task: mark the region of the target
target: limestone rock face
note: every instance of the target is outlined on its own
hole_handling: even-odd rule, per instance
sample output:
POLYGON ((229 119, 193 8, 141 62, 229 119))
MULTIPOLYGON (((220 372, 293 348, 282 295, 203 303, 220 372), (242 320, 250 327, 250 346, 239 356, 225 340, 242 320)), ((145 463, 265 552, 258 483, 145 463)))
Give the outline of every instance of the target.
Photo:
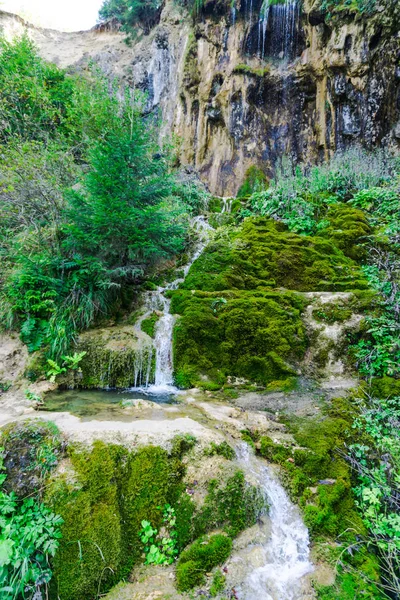
POLYGON ((234 7, 225 0, 206 0, 200 17, 193 19, 182 6, 172 0, 166 0, 159 24, 147 35, 140 36, 130 45, 125 43, 123 34, 117 30, 97 27, 87 32, 65 33, 34 28, 12 14, 0 13, 0 27, 10 39, 26 30, 37 44, 44 58, 75 71, 85 69, 92 60, 109 76, 115 76, 127 85, 146 91, 148 111, 160 111, 163 121, 162 135, 177 135, 182 164, 195 167, 212 192, 225 196, 235 194, 243 179, 247 168, 256 164, 270 176, 282 155, 289 155, 297 161, 313 162, 327 157, 334 151, 356 143, 371 147, 379 145, 399 147, 400 139, 400 7, 396 6, 369 18, 347 16, 337 23, 327 23, 318 8, 318 0, 306 0, 302 9, 294 2, 285 14, 283 5, 271 7, 267 14, 260 0, 238 0, 234 7))

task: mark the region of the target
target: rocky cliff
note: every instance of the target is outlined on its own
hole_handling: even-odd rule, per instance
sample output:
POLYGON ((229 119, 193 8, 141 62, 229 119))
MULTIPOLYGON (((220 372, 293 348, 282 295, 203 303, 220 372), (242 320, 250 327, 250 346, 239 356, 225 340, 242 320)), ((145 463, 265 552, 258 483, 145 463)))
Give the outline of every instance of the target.
POLYGON ((26 31, 35 41, 44 57, 72 70, 83 69, 93 60, 108 75, 115 75, 129 85, 148 92, 148 110, 159 110, 163 118, 163 133, 173 134, 178 140, 182 164, 193 165, 214 193, 224 196, 235 194, 249 166, 258 165, 270 176, 278 159, 286 154, 301 162, 317 161, 352 144, 398 146, 400 142, 400 6, 379 13, 369 19, 347 15, 338 22, 327 22, 318 7, 319 0, 306 0, 302 7, 296 1, 267 7, 258 0, 240 0, 234 4, 219 0, 206 0, 200 15, 194 19, 176 1, 166 0, 158 25, 146 36, 139 37, 129 46, 121 32, 103 27, 72 34, 34 28, 12 14, 0 13, 0 27, 10 38, 26 31))

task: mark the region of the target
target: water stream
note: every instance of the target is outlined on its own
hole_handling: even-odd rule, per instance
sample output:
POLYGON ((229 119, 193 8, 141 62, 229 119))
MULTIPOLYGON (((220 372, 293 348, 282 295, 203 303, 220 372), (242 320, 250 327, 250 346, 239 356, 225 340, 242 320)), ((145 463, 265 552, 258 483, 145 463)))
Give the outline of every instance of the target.
POLYGON ((238 464, 250 479, 263 490, 269 506, 269 514, 271 522, 271 533, 261 547, 263 557, 262 566, 251 569, 242 584, 236 588, 240 600, 299 600, 305 597, 303 577, 313 569, 309 556, 309 540, 308 531, 301 518, 299 510, 289 499, 278 478, 270 466, 256 457, 246 443, 241 443, 237 449, 238 464))
MULTIPOLYGON (((198 216, 192 219, 191 226, 197 236, 197 242, 189 262, 183 267, 181 276, 165 286, 146 293, 145 300, 145 311, 135 325, 135 330, 139 333, 142 321, 150 316, 156 311, 160 316, 156 326, 154 343, 155 355, 155 382, 150 384, 147 376, 146 384, 141 390, 149 394, 175 394, 179 390, 174 386, 173 371, 173 363, 172 338, 175 319, 170 312, 171 301, 166 295, 167 291, 177 289, 186 277, 192 264, 200 256, 208 242, 211 228, 204 216, 198 216)), ((150 373, 151 369, 152 354, 147 353, 148 359, 147 365, 142 365, 142 372, 150 373)))
POLYGON ((286 60, 294 58, 296 50, 300 13, 300 4, 299 0, 284 0, 284 2, 276 4, 271 4, 271 0, 264 0, 260 10, 258 25, 258 51, 259 57, 263 59, 266 55, 268 47, 268 55, 278 58, 286 60))

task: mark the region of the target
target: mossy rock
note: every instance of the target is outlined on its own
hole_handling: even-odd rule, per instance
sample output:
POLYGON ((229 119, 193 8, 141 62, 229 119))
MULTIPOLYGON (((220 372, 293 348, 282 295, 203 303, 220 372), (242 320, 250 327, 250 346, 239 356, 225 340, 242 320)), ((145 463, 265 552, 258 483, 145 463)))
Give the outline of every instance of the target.
POLYGON ((87 389, 98 388, 118 388, 122 389, 145 384, 150 366, 150 380, 154 373, 153 347, 150 339, 145 333, 135 332, 131 326, 117 326, 103 329, 87 331, 79 337, 78 351, 85 351, 86 353, 80 364, 81 372, 72 372, 65 381, 66 385, 80 387, 87 389), (142 370, 138 369, 141 364, 142 370))
POLYGON ((181 287, 191 290, 222 291, 231 289, 250 290, 265 287, 283 287, 290 290, 307 291, 350 291, 354 289, 364 289, 368 286, 355 262, 349 258, 331 241, 320 236, 308 237, 289 232, 283 224, 266 218, 247 218, 239 229, 223 230, 206 249, 198 260, 193 264, 185 281, 181 287))
POLYGON ((194 587, 202 584, 205 578, 205 574, 211 570, 215 566, 220 565, 227 560, 232 550, 232 540, 227 536, 220 534, 214 534, 197 540, 181 554, 178 562, 176 571, 177 587, 179 591, 188 591, 194 587))
POLYGON ((325 413, 314 419, 300 418, 287 420, 289 427, 300 448, 294 449, 275 443, 267 437, 261 438, 260 453, 271 461, 279 463, 283 468, 284 481, 293 500, 299 503, 303 511, 304 519, 313 537, 323 536, 334 537, 341 534, 344 539, 354 540, 356 534, 362 535, 366 534, 365 527, 356 509, 351 483, 351 469, 344 457, 347 444, 354 443, 352 425, 356 412, 354 407, 348 399, 339 398, 333 400, 325 413))
POLYGON ((97 594, 107 590, 130 571, 134 563, 140 560, 143 548, 138 536, 142 520, 148 520, 158 529, 162 521, 162 510, 166 503, 174 506, 179 523, 178 534, 186 538, 178 537, 179 548, 190 541, 182 525, 190 515, 181 481, 184 471, 181 461, 174 456, 169 457, 166 451, 157 447, 143 447, 133 454, 121 446, 109 445, 96 441, 91 451, 73 447, 69 449, 70 464, 52 479, 47 487, 45 501, 63 519, 61 544, 53 562, 54 577, 52 581, 52 590, 54 597, 59 597, 63 600, 80 600, 84 598, 96 598, 97 594))
POLYGON ((247 169, 244 180, 241 186, 238 191, 237 196, 238 199, 244 199, 248 198, 251 194, 257 191, 261 191, 267 189, 269 186, 269 181, 265 173, 257 166, 253 165, 247 169))
POLYGON ((222 483, 216 480, 210 480, 208 492, 203 505, 194 517, 194 537, 199 536, 210 530, 218 528, 223 529, 230 537, 235 537, 243 530, 254 525, 261 514, 268 509, 265 499, 258 489, 254 486, 247 484, 243 472, 239 470, 222 483))
POLYGON ((362 260, 366 254, 366 248, 363 244, 372 233, 372 229, 364 212, 347 204, 339 204, 331 207, 327 213, 326 218, 329 223, 327 227, 320 231, 319 235, 331 241, 349 257, 357 261, 362 260))
POLYGON ((142 320, 141 325, 141 330, 145 333, 150 337, 154 339, 155 337, 156 326, 160 318, 159 314, 153 312, 151 316, 147 318, 142 320))
POLYGON ((4 466, 7 473, 7 477, 3 485, 4 489, 9 492, 13 492, 21 498, 37 493, 42 488, 42 484, 45 479, 58 464, 63 456, 65 445, 59 430, 55 424, 49 421, 32 420, 8 425, 1 430, 0 437, 0 446, 4 448, 4 466))
POLYGON ((237 292, 224 293, 223 302, 217 294, 195 293, 180 290, 173 295, 172 310, 181 315, 174 329, 174 361, 176 381, 181 387, 208 387, 213 383, 213 390, 220 389, 229 375, 240 377, 261 384, 293 377, 296 372, 293 366, 303 355, 307 346, 306 333, 301 317, 303 300, 293 294, 281 292, 237 292))

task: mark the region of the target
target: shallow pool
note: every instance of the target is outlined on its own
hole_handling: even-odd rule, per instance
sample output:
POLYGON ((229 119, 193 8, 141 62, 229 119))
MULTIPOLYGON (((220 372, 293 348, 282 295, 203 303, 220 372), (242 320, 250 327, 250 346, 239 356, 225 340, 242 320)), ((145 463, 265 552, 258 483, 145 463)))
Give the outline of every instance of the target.
POLYGON ((137 400, 139 399, 149 401, 159 404, 172 404, 176 403, 175 397, 171 394, 147 394, 142 391, 130 390, 125 390, 121 391, 115 390, 87 390, 76 389, 72 390, 64 390, 48 393, 45 398, 45 404, 40 410, 52 412, 68 412, 80 417, 90 417, 103 420, 120 418, 123 417, 128 418, 127 409, 129 406, 129 400, 137 400))

